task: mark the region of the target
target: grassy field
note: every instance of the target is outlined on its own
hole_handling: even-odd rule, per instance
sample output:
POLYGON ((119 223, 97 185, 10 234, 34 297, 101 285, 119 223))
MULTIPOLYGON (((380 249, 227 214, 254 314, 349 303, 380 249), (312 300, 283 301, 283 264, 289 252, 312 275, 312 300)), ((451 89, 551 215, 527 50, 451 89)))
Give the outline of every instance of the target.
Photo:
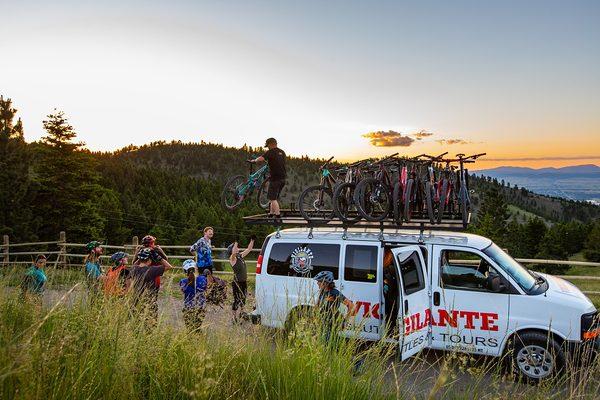
MULTIPOLYGON (((143 315, 132 314, 128 300, 100 300, 91 304, 79 295, 68 301, 60 297, 42 307, 32 300, 23 301, 14 287, 19 271, 3 269, 0 281, 0 398, 5 399, 220 399, 231 398, 254 399, 384 399, 408 398, 491 399, 505 398, 524 399, 569 398, 591 399, 600 397, 600 363, 581 370, 571 366, 565 375, 536 387, 512 382, 511 378, 496 360, 483 360, 457 353, 445 353, 432 360, 430 355, 422 354, 410 362, 395 363, 395 346, 381 342, 369 346, 353 341, 341 340, 326 345, 319 328, 322 324, 314 321, 296 331, 290 337, 256 326, 211 325, 202 331, 190 332, 166 319, 163 308, 157 326, 149 328, 143 315)), ((74 294, 86 293, 79 283, 81 276, 78 271, 50 271, 49 286, 65 292, 72 289, 74 294)), ((183 275, 177 272, 169 275, 162 297, 176 293, 176 283, 183 275)))

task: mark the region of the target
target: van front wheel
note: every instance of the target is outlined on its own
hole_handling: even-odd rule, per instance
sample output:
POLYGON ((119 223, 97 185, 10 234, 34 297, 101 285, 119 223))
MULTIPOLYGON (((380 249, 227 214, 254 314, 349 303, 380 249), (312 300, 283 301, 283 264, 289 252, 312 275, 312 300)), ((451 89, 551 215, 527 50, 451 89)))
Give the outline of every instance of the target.
POLYGON ((514 339, 514 345, 512 354, 513 370, 517 379, 532 383, 538 383, 547 378, 557 375, 563 370, 565 363, 565 356, 563 348, 551 337, 540 332, 527 332, 517 335, 514 339))

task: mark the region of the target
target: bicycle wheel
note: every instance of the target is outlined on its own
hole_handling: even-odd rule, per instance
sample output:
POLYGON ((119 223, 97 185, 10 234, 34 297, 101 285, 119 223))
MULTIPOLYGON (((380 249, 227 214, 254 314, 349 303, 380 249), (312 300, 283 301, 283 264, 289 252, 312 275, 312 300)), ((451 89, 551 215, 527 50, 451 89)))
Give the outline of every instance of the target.
POLYGON ((467 228, 468 224, 468 216, 469 212, 468 207, 469 202, 468 199, 468 194, 465 186, 461 185, 460 193, 459 198, 460 196, 460 210, 462 218, 463 226, 465 228, 467 228))
POLYGON ((432 184, 429 181, 425 183, 425 187, 426 205, 428 217, 430 221, 431 225, 435 223, 435 219, 433 206, 434 200, 433 202, 434 196, 434 190, 435 190, 432 184))
POLYGON ((392 197, 393 201, 393 216, 394 222, 398 225, 402 225, 403 221, 403 193, 402 186, 400 182, 396 182, 394 186, 393 195, 392 197))
POLYGON ((270 201, 267 196, 268 192, 268 187, 269 181, 268 177, 261 185, 258 191, 257 196, 257 201, 258 205, 261 209, 268 210, 269 210, 270 201))
POLYGON ((241 204, 245 197, 247 189, 245 185, 247 181, 247 177, 242 175, 238 175, 230 178, 226 183, 223 189, 221 196, 221 202, 224 207, 229 210, 234 210, 241 204))
POLYGON ((356 185, 355 183, 343 183, 336 186, 333 195, 333 207, 335 215, 342 221, 352 223, 359 221, 361 218, 354 201, 354 192, 356 185))
POLYGON ((448 180, 444 179, 441 184, 441 192, 439 202, 438 212, 437 219, 437 223, 440 224, 443 217, 446 205, 446 201, 448 186, 448 180))
POLYGON ((406 189, 404 195, 404 218, 406 222, 410 222, 412 217, 412 207, 414 202, 413 200, 415 187, 414 182, 412 178, 407 181, 406 189))
POLYGON ((375 178, 366 178, 359 182, 355 190, 354 199, 360 215, 368 221, 375 222, 383 221, 389 214, 391 207, 391 195, 390 190, 387 185, 375 178))
POLYGON ((307 221, 329 221, 334 217, 332 193, 328 186, 315 185, 307 188, 301 193, 298 202, 298 208, 303 218, 307 221))

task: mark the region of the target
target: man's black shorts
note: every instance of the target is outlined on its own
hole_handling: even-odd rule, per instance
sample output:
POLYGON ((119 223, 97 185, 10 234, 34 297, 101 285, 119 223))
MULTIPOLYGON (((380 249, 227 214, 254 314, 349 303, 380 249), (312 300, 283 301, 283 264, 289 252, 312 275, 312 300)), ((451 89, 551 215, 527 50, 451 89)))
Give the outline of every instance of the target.
POLYGON ((243 307, 246 303, 247 289, 247 282, 242 282, 232 281, 233 298, 232 310, 236 310, 243 307))
POLYGON ((281 191, 285 185, 285 180, 270 180, 269 183, 268 192, 267 194, 268 200, 278 200, 278 199, 280 195, 281 191))

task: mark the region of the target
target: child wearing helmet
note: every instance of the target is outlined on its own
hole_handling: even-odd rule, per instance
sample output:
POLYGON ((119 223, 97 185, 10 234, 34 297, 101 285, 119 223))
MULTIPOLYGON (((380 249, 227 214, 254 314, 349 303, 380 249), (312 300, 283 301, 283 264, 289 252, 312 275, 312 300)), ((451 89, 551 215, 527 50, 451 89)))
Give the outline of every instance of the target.
POLYGON ((317 282, 319 289, 319 293, 316 305, 323 322, 324 334, 325 341, 328 343, 332 333, 341 327, 342 320, 339 309, 343 303, 350 311, 352 307, 352 303, 335 287, 334 276, 331 271, 320 271, 313 279, 317 282))
POLYGON ((39 254, 36 258, 34 264, 25 272, 25 276, 21 284, 22 298, 29 298, 39 305, 41 305, 41 299, 47 279, 44 269, 47 259, 45 255, 39 254))
POLYGON ((124 252, 120 251, 115 253, 111 256, 111 261, 113 264, 107 272, 104 282, 104 292, 106 295, 123 296, 126 294, 129 289, 131 280, 130 275, 130 271, 127 265, 128 261, 128 254, 124 252))
POLYGON ((172 268, 171 264, 166 260, 159 257, 153 261, 153 256, 151 250, 147 248, 142 248, 137 255, 137 263, 133 265, 131 272, 133 299, 134 308, 139 311, 147 313, 148 320, 153 326, 156 322, 158 317, 158 294, 159 288, 157 285, 156 280, 162 276, 168 269, 172 268), (161 265, 152 265, 157 261, 161 265))
MULTIPOLYGON (((150 250, 150 258, 152 261, 150 265, 154 266, 158 266, 162 265, 160 260, 168 260, 167 256, 160 246, 156 242, 156 237, 149 235, 147 235, 142 238, 141 242, 141 246, 137 249, 134 257, 133 264, 138 264, 138 255, 141 250, 146 249, 150 250)), ((155 282, 156 290, 160 288, 161 281, 160 276, 157 277, 155 282)))
POLYGON ((88 242, 85 247, 87 254, 84 260, 86 279, 90 293, 95 295, 98 291, 100 283, 103 278, 102 271, 100 264, 100 257, 103 252, 100 242, 96 241, 88 242))
POLYGON ((183 269, 187 277, 180 280, 179 285, 184 297, 183 314, 184 322, 187 328, 191 331, 195 331, 200 328, 204 317, 206 300, 205 295, 207 284, 207 279, 203 274, 196 276, 195 270, 196 266, 196 262, 192 259, 184 260, 183 269))

